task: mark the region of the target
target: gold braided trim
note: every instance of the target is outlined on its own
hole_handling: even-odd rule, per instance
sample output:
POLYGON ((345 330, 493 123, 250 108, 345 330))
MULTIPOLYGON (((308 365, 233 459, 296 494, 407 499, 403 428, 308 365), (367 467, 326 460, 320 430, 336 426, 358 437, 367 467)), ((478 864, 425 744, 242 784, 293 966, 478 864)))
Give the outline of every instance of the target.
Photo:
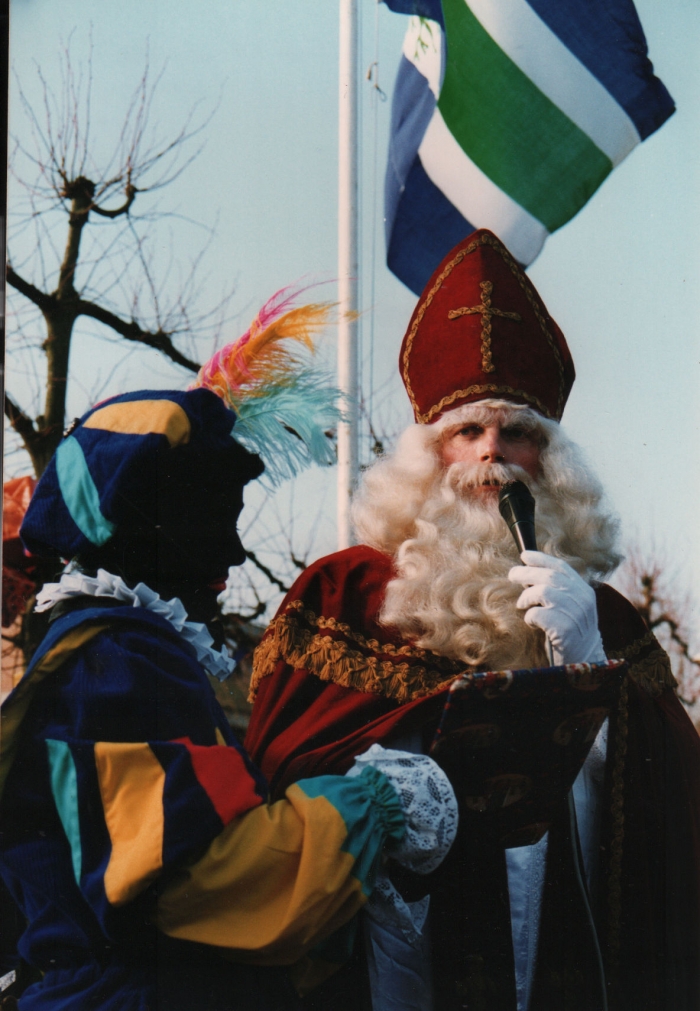
MULTIPOLYGON (((650 630, 643 636, 624 648, 624 656, 628 660, 636 656, 645 649, 651 646, 655 643, 658 645, 654 632, 650 630)), ((610 652, 610 656, 616 658, 622 658, 623 651, 610 652)))
POLYGON ((487 280, 480 282, 481 302, 478 306, 457 308, 448 311, 448 319, 453 320, 466 315, 481 315, 481 338, 482 372, 489 373, 496 371, 492 358, 492 320, 494 316, 522 323, 522 317, 518 312, 504 310, 494 307, 492 303, 493 283, 487 280))
POLYGON ((290 611, 297 611, 300 617, 312 627, 329 629, 340 633, 355 642, 362 647, 384 655, 406 656, 422 660, 429 659, 431 663, 442 666, 448 670, 459 668, 460 672, 464 672, 464 665, 445 657, 420 647, 404 644, 398 647, 391 643, 381 643, 375 639, 369 639, 360 633, 352 629, 350 625, 340 622, 335 618, 317 617, 314 612, 305 608, 302 600, 298 599, 289 602, 283 615, 278 615, 269 626, 270 630, 276 623, 290 611))
MULTIPOLYGON (((426 312, 436 294, 445 280, 462 260, 481 245, 489 245, 501 256, 526 296, 553 353, 559 374, 559 389, 556 413, 556 419, 561 418, 564 396, 564 370, 559 349, 547 325, 543 314, 532 291, 523 276, 520 268, 500 242, 489 235, 482 235, 458 253, 448 262, 419 307, 407 338, 402 360, 402 370, 405 386, 414 411, 416 422, 423 424, 428 423, 440 409, 437 405, 431 408, 425 415, 421 413, 413 392, 408 373, 408 366, 414 338, 426 312)), ((445 404, 454 401, 463 392, 444 399, 445 404)), ((551 412, 544 409, 545 416, 552 417, 551 412)), ((493 392, 518 392, 505 389, 493 392)), ((478 388, 470 389, 474 392, 481 392, 478 388)))
POLYGON ((651 630, 641 638, 635 641, 623 650, 609 651, 608 655, 610 659, 627 659, 629 666, 629 676, 632 681, 652 696, 658 696, 668 687, 675 689, 677 685, 677 681, 672 672, 670 660, 667 653, 659 644, 651 630), (638 657, 644 650, 650 650, 647 655, 633 662, 633 658, 638 657))
POLYGON ((304 609, 302 600, 295 600, 271 624, 254 654, 249 700, 253 701, 261 680, 272 673, 277 663, 282 660, 295 669, 304 669, 321 680, 366 693, 375 694, 405 702, 439 691, 465 670, 464 665, 416 647, 381 644, 376 640, 368 639, 334 618, 317 617, 314 612, 304 609), (415 660, 428 660, 430 665, 418 664, 415 660), (334 638, 331 632, 340 634, 345 638, 334 638))
POLYGON ((509 386, 498 386, 490 384, 471 386, 463 390, 459 390, 443 398, 424 415, 420 416, 419 423, 429 423, 435 415, 439 414, 444 408, 458 399, 469 396, 475 393, 479 394, 484 393, 509 394, 520 397, 532 404, 547 417, 551 417, 551 414, 544 404, 535 396, 524 391, 515 389, 509 386))

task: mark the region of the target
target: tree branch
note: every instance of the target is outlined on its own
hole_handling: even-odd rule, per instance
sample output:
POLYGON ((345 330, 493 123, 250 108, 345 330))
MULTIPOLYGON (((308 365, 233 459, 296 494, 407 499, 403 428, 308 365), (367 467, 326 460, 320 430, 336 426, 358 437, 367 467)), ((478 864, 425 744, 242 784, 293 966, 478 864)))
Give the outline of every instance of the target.
POLYGON ((74 284, 75 272, 78 262, 83 228, 88 222, 90 209, 95 191, 95 183, 85 177, 79 176, 74 179, 64 179, 64 185, 60 196, 71 201, 68 218, 69 226, 64 256, 59 271, 59 278, 56 295, 59 300, 73 300, 76 294, 74 284))
POLYGON ((20 436, 27 447, 37 443, 40 437, 34 426, 33 422, 14 402, 6 392, 4 403, 4 410, 5 414, 13 428, 20 436))
POLYGON ((700 668, 700 661, 692 657, 690 645, 683 635, 681 631, 679 622, 671 615, 664 613, 660 613, 650 624, 651 631, 662 625, 666 625, 668 629, 668 633, 672 641, 676 643, 685 659, 692 664, 700 668))
POLYGON ((76 305, 76 314, 88 316, 109 327, 126 339, 144 344, 161 352, 177 364, 195 373, 199 371, 200 366, 178 351, 168 334, 162 331, 152 333, 144 330, 134 321, 125 321, 114 313, 90 301, 80 299, 76 305))
POLYGON ((250 550, 246 550, 245 553, 247 558, 251 560, 256 567, 267 577, 269 581, 278 587, 282 592, 287 593, 291 587, 285 585, 280 579, 276 577, 272 571, 263 563, 259 560, 254 552, 250 550))
POLYGON ((6 268, 6 279, 8 283, 36 305, 40 310, 44 311, 53 305, 53 300, 51 296, 46 294, 24 279, 14 271, 12 267, 8 264, 6 268))
MULTIPOLYGON (((264 614, 267 607, 267 602, 258 600, 252 611, 246 614, 242 614, 239 612, 227 612, 224 616, 225 619, 231 619, 230 623, 233 627, 229 632, 229 638, 240 644, 242 639, 250 640, 251 652, 257 644, 246 632, 241 633, 240 626, 251 623, 257 618, 264 614)), ((224 626, 226 631, 226 623, 224 626)))
POLYGON ((289 553, 290 555, 290 559, 296 568, 300 571, 305 571, 309 564, 303 559, 296 556, 290 545, 289 553))
POLYGON ((127 213, 134 201, 137 192, 137 188, 128 183, 125 189, 127 199, 122 206, 116 209, 112 210, 105 209, 100 207, 96 204, 91 205, 90 210, 99 215, 105 217, 112 219, 116 218, 121 215, 127 213))

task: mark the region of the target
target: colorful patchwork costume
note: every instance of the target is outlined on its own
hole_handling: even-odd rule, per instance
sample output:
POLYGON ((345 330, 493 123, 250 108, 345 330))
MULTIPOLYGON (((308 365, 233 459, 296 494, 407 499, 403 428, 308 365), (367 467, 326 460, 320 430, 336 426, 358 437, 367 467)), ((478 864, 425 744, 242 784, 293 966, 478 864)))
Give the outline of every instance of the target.
MULTIPOLYGON (((268 804, 266 781, 232 734, 206 675, 221 676, 228 656, 214 651, 205 625, 190 622, 179 599, 165 601, 141 582, 134 587, 100 568, 93 577, 77 568, 38 594, 50 611, 50 628, 24 676, 4 704, 0 784, 0 874, 28 923, 19 943, 20 956, 42 975, 20 998, 21 1011, 272 1011, 297 1007, 297 994, 346 957, 356 914, 371 891, 383 846, 403 840, 408 818, 390 778, 371 766, 353 778, 330 776, 296 783, 279 802, 268 804)), ((118 397, 96 407, 70 428, 36 490, 21 531, 33 552, 96 560, 116 542, 126 565, 146 564, 139 551, 155 551, 155 571, 177 572, 178 536, 191 537, 201 574, 241 560, 235 521, 240 510, 242 485, 262 472, 261 462, 230 437, 237 416, 208 388, 189 391, 147 391, 118 397), (228 534, 210 544, 205 537, 218 524, 228 534)))
POLYGON ((379 771, 354 780, 330 776, 294 785, 283 802, 268 806, 265 781, 232 735, 195 653, 162 617, 140 607, 87 606, 55 619, 26 676, 5 705, 3 746, 13 754, 3 793, 1 872, 6 883, 30 923, 20 942, 21 957, 44 972, 44 979, 24 994, 22 1009, 93 1009, 293 1007, 291 985, 281 969, 258 970, 231 963, 223 954, 257 965, 297 963, 318 940, 348 919, 364 901, 376 859, 387 835, 401 836, 404 818, 396 795, 379 771))

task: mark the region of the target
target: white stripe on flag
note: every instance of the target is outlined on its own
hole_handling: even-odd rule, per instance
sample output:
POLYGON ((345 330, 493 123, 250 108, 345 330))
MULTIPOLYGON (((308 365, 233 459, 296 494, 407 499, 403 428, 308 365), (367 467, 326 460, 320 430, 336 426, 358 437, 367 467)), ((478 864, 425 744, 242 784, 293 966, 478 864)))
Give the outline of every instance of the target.
POLYGON ((423 166, 430 179, 462 215, 477 228, 489 228, 500 238, 519 262, 527 266, 535 259, 549 233, 543 224, 530 214, 486 176, 461 148, 445 123, 440 111, 436 108, 418 151, 423 166))
POLYGON ((464 0, 484 28, 502 50, 534 84, 608 156, 615 166, 641 141, 633 121, 598 80, 571 52, 541 19, 525 0, 464 0))
POLYGON ((421 19, 416 16, 411 16, 409 22, 403 45, 403 54, 426 79, 431 90, 437 99, 441 84, 442 29, 438 23, 427 19, 421 19))

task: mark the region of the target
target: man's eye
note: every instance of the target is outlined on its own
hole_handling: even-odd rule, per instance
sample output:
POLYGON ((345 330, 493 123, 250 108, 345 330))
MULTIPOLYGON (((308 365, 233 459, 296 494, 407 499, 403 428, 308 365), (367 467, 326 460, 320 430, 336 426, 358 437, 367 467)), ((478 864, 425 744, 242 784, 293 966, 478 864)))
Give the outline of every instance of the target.
POLYGON ((482 430, 480 426, 476 425, 468 425, 461 428, 457 434, 468 437, 474 437, 480 435, 482 430))
POLYGON ((510 427, 505 429, 503 433, 506 437, 514 441, 530 440, 530 434, 526 429, 519 427, 510 427))

